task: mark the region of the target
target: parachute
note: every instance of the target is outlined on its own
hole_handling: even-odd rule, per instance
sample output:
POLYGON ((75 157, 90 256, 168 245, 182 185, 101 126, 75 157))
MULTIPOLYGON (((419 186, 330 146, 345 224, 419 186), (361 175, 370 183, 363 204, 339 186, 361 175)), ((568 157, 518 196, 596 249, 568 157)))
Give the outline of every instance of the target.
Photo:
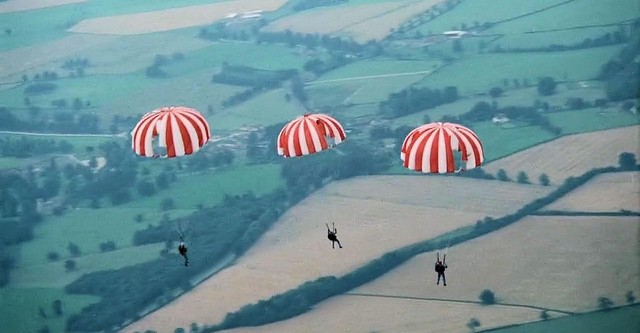
POLYGON ((296 157, 313 154, 330 148, 327 138, 333 138, 334 146, 340 143, 346 139, 346 134, 341 124, 333 118, 324 114, 306 114, 289 122, 280 132, 277 139, 277 152, 286 158, 291 157, 296 157))
POLYGON ((468 128, 458 124, 450 123, 435 122, 420 126, 411 131, 406 137, 402 146, 400 156, 404 166, 409 169, 426 173, 450 173, 462 171, 461 165, 456 171, 455 164, 454 150, 460 152, 461 160, 465 162, 465 169, 471 169, 479 166, 484 162, 483 148, 478 136, 468 128))
POLYGON ((154 153, 153 141, 155 137, 158 137, 158 147, 166 149, 166 155, 161 157, 173 158, 178 156, 189 155, 196 152, 206 144, 210 138, 210 129, 206 120, 199 112, 194 109, 181 106, 176 107, 163 107, 155 110, 144 115, 131 132, 132 138, 132 148, 137 155, 148 157, 158 157, 159 153, 154 153))

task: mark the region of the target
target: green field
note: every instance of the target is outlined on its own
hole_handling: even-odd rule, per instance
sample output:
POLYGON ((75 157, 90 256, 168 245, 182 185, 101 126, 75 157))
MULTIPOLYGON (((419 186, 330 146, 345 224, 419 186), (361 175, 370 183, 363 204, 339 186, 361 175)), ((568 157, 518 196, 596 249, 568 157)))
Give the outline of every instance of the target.
POLYGON ((458 30, 462 28, 462 23, 469 27, 473 27, 475 22, 481 23, 500 21, 521 15, 553 5, 563 2, 564 0, 538 0, 534 1, 522 0, 514 0, 510 1, 498 0, 481 0, 479 1, 463 1, 451 10, 444 13, 431 21, 421 25, 415 29, 407 31, 409 36, 413 35, 417 29, 424 34, 430 33, 438 33, 449 30, 458 30))
POLYGON ((547 47, 554 44, 561 45, 576 45, 588 38, 593 39, 602 36, 606 34, 615 32, 618 28, 616 27, 591 27, 587 28, 537 33, 523 33, 519 34, 513 33, 509 33, 491 43, 488 48, 491 49, 498 45, 504 49, 521 48, 530 48, 547 47))
POLYGON ((522 80, 526 78, 530 83, 535 84, 540 77, 551 76, 557 80, 578 81, 592 79, 598 75, 601 66, 622 49, 620 45, 582 50, 561 52, 472 55, 456 62, 421 80, 416 85, 420 87, 427 86, 431 88, 436 88, 450 85, 458 87, 459 94, 483 93, 496 86, 501 87, 503 79, 514 79, 522 80))
POLYGON ((298 102, 293 99, 287 103, 285 96, 289 91, 282 88, 262 93, 247 101, 230 108, 221 111, 212 117, 207 118, 213 130, 217 129, 223 131, 233 131, 245 126, 267 126, 291 120, 307 112, 298 102))
POLYGON ((24 159, 11 157, 0 157, 0 170, 4 169, 8 169, 20 167, 24 164, 24 159))
POLYGON ((627 333, 635 333, 640 332, 640 305, 635 305, 606 311, 602 311, 563 317, 546 321, 540 321, 506 328, 486 330, 482 332, 503 333, 545 333, 549 332, 558 333, 600 333, 604 332, 627 333))
POLYGON ((499 158, 504 157, 537 144, 553 139, 554 135, 544 130, 537 126, 515 126, 511 123, 500 125, 494 124, 490 122, 474 123, 471 129, 478 135, 482 142, 485 153, 485 163, 499 158))
POLYGON ((333 70, 319 77, 316 81, 332 80, 350 78, 383 75, 389 75, 407 73, 427 71, 433 70, 440 65, 440 61, 406 60, 376 59, 374 60, 361 60, 333 70))
MULTIPOLYGON (((578 0, 532 15, 508 22, 499 24, 486 32, 489 33, 503 33, 507 34, 528 32, 531 31, 543 31, 555 29, 563 29, 588 26, 612 24, 634 19, 638 17, 640 12, 640 4, 635 0, 578 0)), ((515 3, 519 1, 511 1, 515 3)))
POLYGON ((2 36, 2 43, 0 43, 0 51, 42 43, 66 36, 71 34, 64 31, 84 19, 107 16, 136 13, 201 4, 219 2, 224 0, 177 0, 169 2, 159 1, 136 1, 128 3, 124 7, 119 0, 103 0, 101 1, 88 1, 80 3, 27 11, 0 14, 0 22, 3 22, 3 27, 12 28, 11 36, 2 36))
POLYGON ((622 111, 618 109, 607 109, 605 110, 594 108, 587 109, 549 113, 546 115, 552 124, 563 129, 563 134, 571 134, 595 131, 640 124, 640 119, 637 114, 635 115, 627 111, 622 111))
POLYGON ((48 326, 51 332, 63 332, 66 320, 70 314, 78 313, 84 307, 92 303, 99 301, 99 297, 82 295, 69 295, 64 293, 61 289, 47 288, 21 288, 17 289, 3 288, 0 291, 0 322, 2 326, 3 332, 36 332, 46 325, 48 326), (64 312, 63 317, 56 317, 52 309, 52 303, 56 300, 61 300, 64 312), (39 307, 43 308, 48 318, 43 318, 39 316, 38 311, 39 307))

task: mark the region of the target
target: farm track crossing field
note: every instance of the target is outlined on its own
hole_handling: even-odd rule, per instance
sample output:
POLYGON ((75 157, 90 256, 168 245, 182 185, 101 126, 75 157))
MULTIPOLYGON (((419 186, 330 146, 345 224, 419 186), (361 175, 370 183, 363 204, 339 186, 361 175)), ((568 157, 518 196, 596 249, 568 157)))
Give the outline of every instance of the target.
POLYGON ((408 35, 412 35, 418 30, 425 34, 430 32, 437 33, 449 30, 457 30, 461 28, 463 24, 471 28, 475 22, 482 23, 500 21, 522 15, 564 2, 565 0, 539 0, 535 1, 519 0, 506 1, 502 0, 477 0, 475 1, 463 1, 452 9, 443 13, 431 21, 420 25, 417 29, 408 31, 408 35))
POLYGON ((457 86, 460 94, 487 93, 491 87, 501 87, 504 79, 510 80, 515 79, 522 80, 526 78, 531 84, 536 84, 539 77, 550 76, 557 80, 578 81, 594 79, 599 73, 600 66, 605 63, 622 49, 622 46, 609 46, 597 48, 573 51, 537 53, 499 54, 487 54, 470 56, 443 68, 431 75, 416 84, 418 86, 439 87, 451 85, 457 86))
POLYGON ((294 32, 328 34, 348 37, 358 42, 364 43, 373 40, 380 40, 389 35, 390 31, 417 14, 430 8, 441 1, 438 0, 410 0, 402 1, 367 3, 358 5, 352 4, 322 8, 306 11, 285 17, 269 24, 264 31, 281 31, 290 30, 294 32))
POLYGON ((211 4, 168 9, 134 14, 95 18, 84 20, 72 27, 67 31, 81 33, 123 35, 143 34, 152 32, 165 31, 210 24, 232 13, 239 13, 258 10, 272 11, 285 4, 287 0, 262 0, 258 2, 251 0, 236 0, 211 4), (183 18, 177 21, 176 17, 183 18))
POLYGON ((562 29, 578 27, 613 24, 637 18, 640 11, 640 3, 635 0, 576 0, 548 10, 507 22, 501 23, 486 31, 486 33, 519 33, 535 31, 543 31, 555 29, 562 29))
POLYGON ((598 309, 598 297, 604 296, 609 298, 616 304, 624 304, 627 291, 640 292, 640 268, 638 236, 640 231, 640 219, 636 217, 585 217, 531 216, 510 226, 490 234, 450 248, 447 255, 447 288, 435 285, 433 267, 436 253, 426 253, 415 257, 396 269, 370 283, 355 289, 353 293, 379 294, 399 296, 444 298, 477 301, 481 291, 487 289, 494 291, 497 303, 520 304, 558 310, 583 312, 598 309))
MULTIPOLYGON (((439 333, 462 332, 468 331, 467 324, 471 318, 479 319, 482 329, 538 320, 541 311, 532 309, 495 306, 489 307, 475 304, 463 304, 454 302, 353 296, 336 296, 321 303, 308 312, 297 317, 287 320, 262 326, 233 329, 223 332, 234 333, 306 332, 313 333, 336 332, 424 332, 428 326, 428 332, 439 333)), ((419 277, 420 281, 427 283, 424 277, 419 277)))
POLYGON ((124 332, 148 329, 159 330, 186 326, 193 322, 212 324, 222 320, 226 313, 295 287, 306 281, 328 275, 342 275, 391 250, 438 235, 462 226, 469 225, 486 216, 501 216, 547 194, 552 189, 539 186, 448 177, 410 176, 375 176, 358 178, 329 184, 291 209, 244 255, 233 266, 222 271, 171 303, 130 326, 124 332), (326 237, 325 223, 335 222, 344 249, 332 249, 326 237))
POLYGON ((636 212, 640 212, 640 172, 625 172, 623 173, 615 173, 600 175, 578 188, 559 200, 544 208, 545 210, 564 211, 597 212, 617 212, 621 210, 626 210, 636 212))
POLYGON ((640 139, 640 126, 631 126, 622 128, 566 136, 522 151, 501 159, 491 162, 482 168, 486 171, 495 175, 499 169, 504 169, 513 179, 520 170, 526 172, 530 180, 534 181, 543 173, 548 175, 552 184, 561 184, 567 178, 571 176, 578 176, 594 168, 609 166, 614 166, 618 164, 618 155, 623 152, 630 152, 639 155, 640 139))

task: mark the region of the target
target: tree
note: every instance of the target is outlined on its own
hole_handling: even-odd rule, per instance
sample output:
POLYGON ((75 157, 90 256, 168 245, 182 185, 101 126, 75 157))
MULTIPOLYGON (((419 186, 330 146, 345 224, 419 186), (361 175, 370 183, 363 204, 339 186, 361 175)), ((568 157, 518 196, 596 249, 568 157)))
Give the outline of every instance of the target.
POLYGON ((455 39, 452 46, 452 50, 455 52, 459 53, 464 51, 464 49, 462 43, 460 39, 455 39))
POLYGON ((50 333, 51 331, 49 327, 49 326, 44 325, 46 326, 44 326, 38 330, 38 333, 50 333))
POLYGON ((166 173, 163 171, 164 172, 160 172, 156 177, 156 185, 158 188, 159 189, 167 189, 169 186, 169 179, 166 173))
POLYGON ((636 168, 637 163, 636 159, 635 154, 628 152, 624 152, 620 154, 619 155, 618 159, 620 168, 624 170, 632 170, 636 168))
POLYGON ((72 242, 69 242, 67 247, 70 254, 75 257, 79 256, 81 253, 81 252, 78 245, 72 242))
POLYGON ((143 221, 144 219, 144 215, 141 213, 135 215, 134 220, 137 223, 139 223, 143 221))
POLYGON ((544 186, 549 186, 550 184, 550 180, 548 176, 544 173, 540 175, 539 180, 540 184, 544 186))
POLYGON ((67 272, 74 271, 76 268, 76 263, 74 260, 70 259, 68 260, 66 260, 64 266, 67 272))
POLYGON ((58 253, 54 251, 52 251, 47 254, 47 260, 50 261, 55 261, 59 260, 60 257, 58 253))
POLYGON ((511 180, 508 176, 505 170, 500 168, 496 175, 497 179, 501 181, 511 181, 511 180))
POLYGON ((147 180, 143 179, 138 182, 137 187, 138 193, 143 196, 147 196, 148 197, 154 195, 156 191, 156 189, 155 185, 147 180))
POLYGON ((171 198, 164 198, 161 203, 161 207, 162 211, 166 211, 171 210, 175 208, 175 203, 173 199, 171 198))
POLYGON ((496 98, 500 97, 503 93, 503 89, 499 87, 494 87, 489 90, 489 94, 492 98, 496 98))
POLYGON ((554 94, 555 93, 556 85, 557 85, 556 81, 552 77, 546 76, 539 80, 537 88, 539 93, 539 94, 545 96, 549 96, 554 94))
POLYGON ((530 182, 527 175, 524 171, 520 171, 517 176, 517 182, 521 184, 530 184, 530 182))
POLYGON ((56 316, 60 317, 64 314, 62 304, 60 300, 55 300, 52 304, 53 311, 56 316))
POLYGON ((473 332, 474 332, 477 327, 481 326, 481 324, 478 319, 474 318, 471 318, 467 324, 466 326, 473 332))
POLYGON ((489 305, 491 304, 495 304, 495 295, 492 291, 488 289, 484 289, 481 293, 479 297, 482 303, 485 304, 489 305))
POLYGON ((634 291, 628 291, 625 296, 626 296, 626 300, 628 304, 634 304, 636 300, 636 298, 633 292, 634 291))
POLYGON ((542 310, 540 314, 540 318, 543 320, 548 320, 550 317, 550 315, 549 315, 547 310, 542 310))
POLYGON ((598 298, 598 305, 600 309, 605 310, 609 310, 612 306, 613 308, 614 304, 613 301, 606 297, 602 296, 598 298))

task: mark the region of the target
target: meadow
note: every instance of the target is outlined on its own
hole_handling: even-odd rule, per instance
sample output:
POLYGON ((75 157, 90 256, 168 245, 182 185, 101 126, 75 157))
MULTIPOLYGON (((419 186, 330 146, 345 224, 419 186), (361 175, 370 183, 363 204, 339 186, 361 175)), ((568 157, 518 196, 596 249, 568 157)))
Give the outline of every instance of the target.
POLYGON ((426 77, 417 83, 416 86, 433 88, 451 85, 458 87, 459 93, 463 95, 483 92, 487 92, 491 87, 501 87, 504 79, 510 80, 515 79, 522 80, 527 79, 531 84, 536 84, 539 78, 546 76, 551 76, 557 80, 568 81, 580 81, 593 79, 598 75, 601 65, 621 50, 620 46, 605 47, 583 50, 559 52, 507 54, 489 54, 471 55, 442 68, 435 73, 426 77))
POLYGON ((640 315, 640 305, 634 305, 605 311, 601 311, 560 318, 548 321, 543 321, 499 329, 491 330, 492 333, 541 333, 545 332, 568 333, 578 332, 587 333, 613 332, 626 333, 634 333, 640 331, 640 323, 637 319, 640 315))
POLYGON ((608 34, 612 34, 620 28, 617 26, 605 26, 601 27, 584 27, 579 29, 559 30, 561 31, 530 32, 517 33, 511 32, 505 33, 503 36, 489 44, 489 49, 499 46, 505 49, 525 48, 540 48, 547 47, 551 45, 576 45, 583 42, 587 38, 592 39, 608 34))

